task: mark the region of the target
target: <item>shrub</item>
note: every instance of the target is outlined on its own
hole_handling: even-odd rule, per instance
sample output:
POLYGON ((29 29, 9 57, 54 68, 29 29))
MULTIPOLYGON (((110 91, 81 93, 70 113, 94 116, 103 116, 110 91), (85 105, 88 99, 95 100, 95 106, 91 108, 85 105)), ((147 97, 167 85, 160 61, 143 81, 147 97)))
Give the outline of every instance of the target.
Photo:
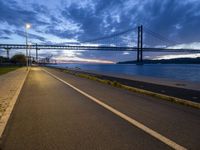
POLYGON ((15 55, 11 58, 11 62, 15 64, 25 65, 26 63, 26 59, 25 55, 21 54, 17 54, 15 55))

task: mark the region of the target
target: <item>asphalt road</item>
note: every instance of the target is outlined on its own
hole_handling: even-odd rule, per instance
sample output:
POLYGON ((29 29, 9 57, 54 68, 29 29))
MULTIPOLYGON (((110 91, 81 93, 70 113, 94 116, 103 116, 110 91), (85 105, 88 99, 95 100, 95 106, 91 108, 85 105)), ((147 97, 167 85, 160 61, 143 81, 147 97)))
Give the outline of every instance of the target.
MULTIPOLYGON (((94 73, 89 73, 85 71, 79 70, 72 70, 75 72, 81 73, 88 74, 92 76, 94 76, 104 80, 116 81, 124 85, 125 85, 142 89, 149 91, 154 92, 171 96, 195 102, 200 103, 200 94, 199 90, 189 89, 187 89, 183 87, 176 87, 164 85, 157 84, 153 83, 149 83, 141 81, 127 79, 118 77, 114 77, 110 75, 102 75, 94 73)), ((64 69, 60 69, 58 70, 62 70, 64 69)))
MULTIPOLYGON (((1 145, 1 149, 6 150, 65 150, 63 149, 72 150, 91 150, 100 149, 104 150, 109 149, 119 150, 142 149, 170 149, 170 147, 164 143, 148 134, 147 133, 94 102, 90 99, 58 80, 54 78, 39 68, 33 68, 30 72, 23 88, 10 118, 7 126, 2 138, 1 145)), ((51 69, 46 69, 63 80, 75 86, 119 111, 136 120, 164 136, 189 149, 199 149, 200 145, 199 141, 200 137, 200 111, 195 109, 175 104, 143 95, 141 95, 86 79, 80 78, 51 69)))

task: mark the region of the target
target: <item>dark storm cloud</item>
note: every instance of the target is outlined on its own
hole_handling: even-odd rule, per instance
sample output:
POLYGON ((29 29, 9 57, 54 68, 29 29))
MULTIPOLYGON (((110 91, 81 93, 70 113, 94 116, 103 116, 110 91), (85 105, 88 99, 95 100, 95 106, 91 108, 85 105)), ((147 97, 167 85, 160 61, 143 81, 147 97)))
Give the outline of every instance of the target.
MULTIPOLYGON (((28 36, 30 39, 35 39, 39 40, 43 42, 47 41, 46 40, 44 37, 37 35, 29 33, 28 36)), ((20 36, 25 37, 25 32, 18 30, 16 30, 15 33, 16 34, 20 36)))
POLYGON ((124 15, 119 12, 119 17, 123 18, 121 21, 117 22, 117 21, 113 19, 112 12, 113 10, 118 11, 120 11, 120 7, 123 3, 119 0, 109 0, 111 1, 102 0, 100 1, 94 1, 96 7, 93 9, 89 7, 81 8, 78 4, 74 4, 69 7, 65 8, 62 12, 62 15, 67 19, 71 19, 80 24, 81 24, 81 28, 83 29, 84 33, 80 36, 80 40, 82 41, 93 38, 98 37, 105 35, 109 35, 110 34, 112 29, 116 29, 119 31, 121 31, 130 27, 130 22, 127 16, 124 15))
POLYGON ((2 34, 11 35, 12 33, 12 31, 5 29, 1 30, 0 31, 1 36, 2 34))
POLYGON ((48 9, 44 6, 36 4, 32 4, 32 7, 35 12, 38 13, 48 14, 48 9))
POLYGON ((36 25, 45 25, 46 23, 37 19, 37 12, 31 11, 26 10, 18 6, 16 2, 15 3, 13 2, 15 5, 15 7, 9 5, 5 5, 7 4, 1 0, 0 3, 0 21, 2 22, 6 22, 10 25, 13 25, 18 27, 22 27, 27 22, 29 22, 36 25))
POLYGON ((81 27, 84 31, 83 36, 85 36, 85 38, 92 36, 101 35, 100 28, 100 24, 102 20, 101 20, 100 16, 97 16, 91 13, 91 10, 83 8, 78 8, 77 5, 73 5, 68 8, 65 9, 62 13, 62 14, 66 19, 69 18, 82 25, 81 26, 81 27))
POLYGON ((6 40, 11 38, 4 36, 0 36, 0 39, 3 39, 6 40))
POLYGON ((148 26, 158 33, 161 33, 167 37, 172 38, 176 40, 178 40, 183 43, 186 42, 191 42, 198 41, 199 39, 200 30, 198 27, 200 24, 199 17, 200 19, 200 1, 179 1, 169 0, 168 0, 161 1, 153 1, 147 5, 144 6, 144 10, 149 10, 149 14, 148 15, 150 19, 150 20, 149 24, 145 23, 148 26))
POLYGON ((57 29, 55 29, 55 26, 57 26, 57 24, 53 24, 55 25, 51 25, 47 26, 44 32, 44 33, 49 34, 51 34, 57 36, 61 38, 75 38, 76 35, 77 37, 77 33, 75 32, 71 32, 67 30, 65 31, 57 29))
POLYGON ((175 0, 164 0, 160 1, 156 0, 145 0, 141 2, 136 1, 120 0, 94 0, 89 3, 94 3, 94 8, 89 7, 80 7, 79 3, 72 3, 71 5, 60 8, 60 14, 65 18, 63 19, 68 20, 78 25, 84 32, 76 31, 65 30, 59 29, 54 28, 59 25, 64 21, 55 14, 55 15, 49 13, 47 7, 46 6, 33 3, 32 6, 32 10, 27 10, 18 5, 17 1, 11 0, 6 2, 1 0, 0 3, 0 22, 6 22, 10 25, 14 25, 18 27, 23 26, 25 22, 31 22, 37 29, 37 26, 47 26, 44 30, 35 29, 44 33, 51 34, 57 36, 61 38, 68 38, 79 37, 80 40, 84 40, 101 36, 110 34, 112 30, 117 31, 121 31, 125 29, 131 28, 137 25, 142 24, 147 27, 164 35, 169 38, 175 38, 173 39, 183 40, 180 42, 188 42, 197 41, 199 38, 200 30, 198 27, 200 24, 199 18, 200 16, 200 2, 196 1, 191 1, 187 0, 183 1, 175 0), (37 17, 42 14, 51 20, 47 22, 37 17))
POLYGON ((168 38, 172 38, 181 42, 191 42, 199 40, 200 29, 198 27, 200 24, 199 17, 200 19, 200 2, 196 1, 188 1, 168 0, 158 1, 154 0, 144 1, 137 4, 133 5, 134 1, 129 1, 129 8, 123 4, 127 2, 118 0, 116 1, 112 0, 108 1, 106 0, 102 0, 93 2, 97 4, 93 12, 89 7, 83 8, 78 7, 78 4, 74 4, 67 8, 61 13, 65 18, 71 19, 81 24, 83 29, 84 33, 81 37, 81 39, 96 37, 101 36, 107 34, 114 28, 118 31, 133 27, 134 24, 142 24, 146 26, 168 38), (113 15, 118 15, 120 20, 118 23, 113 17, 113 15), (108 22, 106 27, 105 22, 108 22), (115 12, 115 14, 112 13, 115 12))

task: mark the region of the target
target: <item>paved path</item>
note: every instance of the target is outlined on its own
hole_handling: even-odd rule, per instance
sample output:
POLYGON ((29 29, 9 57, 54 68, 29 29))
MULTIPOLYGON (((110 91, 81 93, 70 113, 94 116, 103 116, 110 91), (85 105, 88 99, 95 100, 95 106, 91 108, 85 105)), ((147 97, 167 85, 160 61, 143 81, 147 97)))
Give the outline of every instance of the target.
MULTIPOLYGON (((66 149, 70 150, 77 149, 92 149, 120 149, 124 150, 137 149, 170 149, 170 147, 138 128, 92 101, 86 97, 65 84, 54 78, 39 68, 33 68, 29 74, 7 126, 2 139, 1 148, 7 150, 40 150, 49 149, 47 150, 66 149)), ((147 96, 135 94, 131 92, 105 85, 97 82, 75 77, 52 69, 46 69, 51 73, 93 96, 130 117, 138 121, 162 135, 187 148, 192 149, 198 149, 200 146, 199 142, 200 136, 200 114, 199 110, 177 105, 172 103, 152 98, 147 96)))
POLYGON ((2 75, 0 77, 0 119, 1 117, 8 106, 9 104, 16 92, 19 88, 21 84, 26 76, 26 68, 22 68, 18 69, 2 75))

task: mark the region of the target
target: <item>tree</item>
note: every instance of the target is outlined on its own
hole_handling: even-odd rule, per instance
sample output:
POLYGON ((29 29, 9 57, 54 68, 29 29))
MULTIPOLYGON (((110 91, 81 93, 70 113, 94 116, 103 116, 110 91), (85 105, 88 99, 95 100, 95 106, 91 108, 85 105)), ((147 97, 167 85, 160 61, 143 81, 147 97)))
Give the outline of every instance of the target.
POLYGON ((0 57, 0 64, 3 63, 9 63, 9 59, 5 57, 1 56, 0 57))
POLYGON ((26 58, 24 54, 17 54, 15 55, 11 58, 11 62, 15 64, 19 64, 22 65, 26 64, 26 58))

